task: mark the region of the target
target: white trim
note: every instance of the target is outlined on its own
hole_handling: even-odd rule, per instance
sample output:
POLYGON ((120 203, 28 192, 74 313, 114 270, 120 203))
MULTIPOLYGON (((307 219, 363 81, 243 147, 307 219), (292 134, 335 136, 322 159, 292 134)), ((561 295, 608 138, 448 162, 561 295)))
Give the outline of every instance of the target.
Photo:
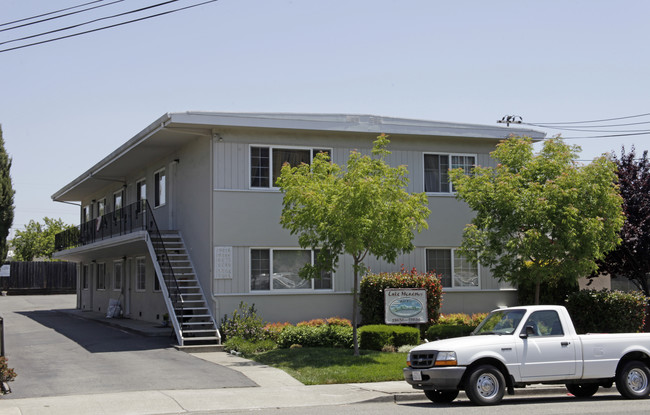
POLYGON ((310 154, 310 164, 313 160, 313 150, 325 150, 329 151, 330 159, 331 160, 333 152, 333 147, 305 146, 278 145, 258 144, 249 144, 248 155, 248 188, 251 190, 278 190, 279 188, 274 185, 272 176, 273 174, 273 150, 276 149, 299 150, 309 150, 310 154), (269 187, 253 187, 251 184, 251 174, 252 172, 251 155, 253 147, 260 148, 265 148, 269 149, 269 187))
POLYGON ((425 159, 427 155, 448 156, 449 171, 452 169, 451 164, 451 157, 455 156, 468 157, 474 157, 475 163, 474 165, 476 166, 478 162, 478 153, 460 153, 438 152, 433 152, 429 151, 422 153, 422 166, 423 190, 427 196, 455 196, 456 192, 453 190, 453 186, 451 182, 449 182, 449 192, 426 192, 426 176, 425 159))
POLYGON ((273 268, 273 251, 310 251, 311 255, 311 263, 314 264, 314 250, 310 249, 304 249, 300 247, 249 247, 248 256, 248 266, 249 270, 248 275, 248 287, 249 293, 269 294, 270 293, 303 294, 308 293, 335 292, 335 272, 331 271, 331 288, 321 289, 314 288, 314 279, 311 279, 311 288, 299 289, 273 289, 273 282, 272 272, 273 268), (269 263, 269 269, 270 273, 269 278, 269 290, 254 290, 251 288, 252 278, 252 269, 251 265, 252 259, 252 250, 270 250, 269 263))

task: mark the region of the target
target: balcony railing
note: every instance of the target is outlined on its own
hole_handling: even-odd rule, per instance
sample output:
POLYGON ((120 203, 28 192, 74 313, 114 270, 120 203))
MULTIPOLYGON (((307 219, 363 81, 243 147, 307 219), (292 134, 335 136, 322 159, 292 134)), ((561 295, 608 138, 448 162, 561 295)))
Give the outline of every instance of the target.
POLYGON ((98 217, 90 221, 86 222, 75 228, 72 228, 55 235, 55 249, 58 251, 69 249, 81 246, 142 230, 150 230, 155 224, 151 210, 146 200, 143 200, 119 209, 115 211, 98 217), (154 222, 150 224, 147 222, 154 222))

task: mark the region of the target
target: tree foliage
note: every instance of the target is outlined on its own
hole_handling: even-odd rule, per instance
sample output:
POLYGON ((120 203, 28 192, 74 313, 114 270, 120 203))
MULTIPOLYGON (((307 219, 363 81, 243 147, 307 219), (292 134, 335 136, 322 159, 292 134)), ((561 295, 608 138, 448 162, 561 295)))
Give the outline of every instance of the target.
POLYGON ((10 174, 12 162, 5 149, 1 125, 0 128, 0 260, 4 261, 6 257, 8 249, 7 242, 7 238, 9 231, 13 224, 14 214, 14 191, 10 174))
POLYGON ((25 226, 24 230, 17 230, 14 238, 12 241, 15 252, 15 259, 19 261, 31 261, 35 258, 44 258, 51 259, 55 249, 55 235, 65 230, 73 227, 73 225, 67 225, 60 219, 54 219, 45 217, 43 226, 40 222, 31 221, 25 226))
POLYGON ((634 283, 636 287, 644 293, 646 297, 650 297, 650 290, 648 279, 650 272, 650 162, 647 151, 644 151, 641 158, 637 158, 634 147, 627 155, 623 147, 620 159, 616 158, 618 183, 623 200, 623 210, 626 218, 623 226, 619 234, 622 241, 618 248, 610 252, 600 264, 600 272, 608 273, 613 276, 618 276, 627 278, 634 283))
POLYGON ((604 258, 605 254, 616 247, 620 240, 618 234, 624 220, 621 206, 622 200, 616 185, 615 164, 603 156, 586 165, 579 165, 574 161, 580 147, 567 145, 559 137, 546 140, 540 153, 535 156, 530 138, 513 137, 501 142, 491 156, 500 163, 495 167, 475 167, 469 175, 460 170, 451 171, 450 176, 459 199, 466 201, 477 214, 464 231, 462 249, 471 259, 491 267, 496 279, 519 283, 528 283, 536 286, 535 302, 539 304, 539 288, 542 283, 570 282, 590 274, 597 269, 597 260, 604 258))
POLYGON ((399 254, 413 250, 414 232, 427 227, 426 219, 430 212, 427 206, 428 202, 425 194, 409 194, 405 189, 408 183, 406 166, 392 167, 384 160, 390 153, 386 148, 389 142, 384 134, 376 139, 372 152, 373 157, 361 155, 358 151, 351 152, 345 169, 329 161, 329 156, 325 153, 318 154, 310 165, 291 166, 285 163, 277 183, 284 195, 280 223, 293 234, 297 235, 300 246, 304 248, 309 247, 319 251, 314 266, 308 264, 300 271, 303 278, 317 278, 322 270, 331 271, 335 269, 342 254, 349 254, 353 259, 353 331, 355 354, 359 354, 356 330, 358 299, 359 273, 364 271, 363 261, 369 254, 393 263, 399 254))

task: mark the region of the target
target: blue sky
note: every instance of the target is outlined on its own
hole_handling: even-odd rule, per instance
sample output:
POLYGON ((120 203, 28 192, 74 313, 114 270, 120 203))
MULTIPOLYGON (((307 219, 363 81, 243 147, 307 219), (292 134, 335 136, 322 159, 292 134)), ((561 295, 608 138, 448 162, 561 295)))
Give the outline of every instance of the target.
MULTIPOLYGON (((355 113, 494 125, 503 115, 518 115, 530 123, 594 120, 650 113, 650 1, 573 1, 293 0, 221 0, 203 6, 104 31, 0 54, 0 118, 7 150, 13 158, 12 175, 16 192, 15 228, 21 229, 32 219, 41 221, 44 216, 64 218, 64 222, 78 224, 79 215, 77 207, 51 202, 51 195, 166 112, 191 111, 355 113)), ((0 42, 159 2, 128 0, 73 17, 0 33, 0 42)), ((0 23, 85 3, 90 0, 3 0, 0 4, 0 23)), ((569 140, 583 148, 580 159, 588 160, 603 153, 635 145, 638 151, 650 148, 650 135, 569 140)), ((201 0, 180 0, 147 14, 194 4, 201 0)), ((598 133, 562 132, 565 137, 593 136, 598 133)), ((650 122, 650 117, 637 117, 627 122, 650 122)), ((78 29, 85 30, 116 21, 108 21, 78 29)), ((0 45, 0 49, 22 44, 15 42, 0 45)), ((560 131, 537 128, 552 135, 560 131)))

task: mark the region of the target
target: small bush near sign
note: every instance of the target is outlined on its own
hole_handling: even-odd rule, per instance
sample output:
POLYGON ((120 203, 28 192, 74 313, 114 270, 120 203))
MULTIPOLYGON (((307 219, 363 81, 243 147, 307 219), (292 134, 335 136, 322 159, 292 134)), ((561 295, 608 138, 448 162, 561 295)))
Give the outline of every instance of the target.
POLYGON ((383 325, 370 325, 359 328, 360 344, 361 349, 381 351, 387 344, 397 348, 404 345, 417 345, 420 341, 420 334, 419 329, 412 327, 383 325))

